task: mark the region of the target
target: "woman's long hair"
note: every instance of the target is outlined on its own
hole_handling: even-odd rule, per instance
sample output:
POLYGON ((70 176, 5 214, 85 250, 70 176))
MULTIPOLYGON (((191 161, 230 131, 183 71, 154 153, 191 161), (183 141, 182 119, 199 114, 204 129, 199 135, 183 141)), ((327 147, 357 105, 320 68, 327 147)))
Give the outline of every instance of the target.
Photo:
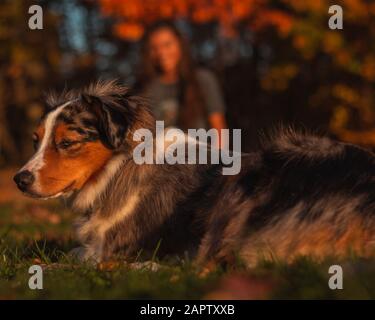
POLYGON ((190 49, 187 42, 174 24, 168 21, 160 21, 151 26, 147 29, 142 42, 142 56, 139 70, 140 70, 137 83, 137 89, 144 90, 150 82, 160 75, 162 71, 154 64, 150 56, 150 38, 153 33, 161 29, 168 29, 174 34, 180 43, 181 51, 181 59, 178 68, 179 78, 178 82, 179 90, 179 98, 180 107, 178 113, 178 127, 184 130, 196 127, 196 120, 200 118, 207 119, 207 114, 201 90, 197 78, 196 71, 197 69, 193 61, 190 49))

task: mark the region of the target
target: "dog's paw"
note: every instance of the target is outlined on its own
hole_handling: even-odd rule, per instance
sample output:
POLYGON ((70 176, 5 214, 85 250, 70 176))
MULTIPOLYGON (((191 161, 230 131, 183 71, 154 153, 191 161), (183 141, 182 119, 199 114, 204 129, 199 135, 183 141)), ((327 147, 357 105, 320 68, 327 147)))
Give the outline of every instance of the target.
POLYGON ((101 260, 96 254, 84 247, 78 247, 71 250, 68 255, 69 256, 73 259, 81 263, 86 263, 94 265, 96 265, 101 262, 101 260))
POLYGON ((85 258, 87 250, 83 247, 79 247, 72 249, 68 254, 68 256, 72 258, 81 262, 86 260, 85 258))
POLYGON ((161 265, 152 261, 146 261, 144 262, 139 262, 129 263, 128 265, 129 269, 136 270, 147 270, 152 272, 156 272, 160 270, 162 267, 161 265))
POLYGON ((71 250, 68 255, 74 259, 79 261, 80 262, 96 262, 94 263, 101 262, 97 258, 92 252, 88 250, 84 247, 78 247, 71 250))

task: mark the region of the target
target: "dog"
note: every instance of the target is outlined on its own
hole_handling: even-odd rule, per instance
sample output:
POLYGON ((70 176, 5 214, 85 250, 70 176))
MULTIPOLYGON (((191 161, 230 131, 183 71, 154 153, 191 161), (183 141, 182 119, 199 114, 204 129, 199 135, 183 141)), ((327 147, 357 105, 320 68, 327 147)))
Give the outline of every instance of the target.
POLYGON ((17 186, 25 195, 42 199, 61 197, 67 198, 73 210, 79 214, 76 226, 76 235, 82 246, 74 252, 83 260, 106 261, 118 255, 127 259, 137 256, 141 250, 145 252, 157 252, 158 256, 189 255, 199 264, 232 264, 239 259, 251 268, 263 259, 281 259, 289 262, 304 254, 319 259, 329 256, 343 257, 354 251, 358 256, 369 257, 374 253, 375 241, 375 157, 371 152, 354 145, 338 142, 325 137, 299 133, 290 129, 280 130, 257 151, 241 155, 242 166, 239 175, 222 175, 223 164, 136 164, 131 155, 138 143, 131 136, 137 129, 145 128, 155 132, 155 119, 145 100, 132 95, 129 90, 113 81, 97 82, 82 91, 68 91, 59 96, 51 95, 47 100, 49 107, 33 135, 35 154, 14 177, 17 186))

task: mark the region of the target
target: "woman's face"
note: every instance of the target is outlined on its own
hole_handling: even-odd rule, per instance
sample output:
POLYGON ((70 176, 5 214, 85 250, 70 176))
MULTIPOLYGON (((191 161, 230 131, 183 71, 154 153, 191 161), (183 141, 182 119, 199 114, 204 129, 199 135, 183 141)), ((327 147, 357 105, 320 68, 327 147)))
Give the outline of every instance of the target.
POLYGON ((162 72, 167 73, 172 72, 176 72, 181 58, 181 46, 178 38, 172 31, 167 28, 163 28, 153 32, 150 37, 149 43, 150 45, 150 55, 153 62, 156 65, 160 68, 162 72))

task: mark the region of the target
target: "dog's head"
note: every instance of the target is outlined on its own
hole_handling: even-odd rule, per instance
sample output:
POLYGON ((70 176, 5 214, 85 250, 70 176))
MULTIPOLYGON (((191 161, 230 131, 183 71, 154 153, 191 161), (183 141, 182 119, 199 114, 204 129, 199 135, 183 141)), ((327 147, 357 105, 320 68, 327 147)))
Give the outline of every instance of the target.
POLYGON ((49 104, 51 108, 43 117, 33 135, 35 154, 15 176, 14 180, 21 191, 30 196, 41 198, 49 198, 69 194, 73 191, 79 190, 87 183, 96 176, 114 154, 121 152, 130 152, 131 146, 130 133, 135 127, 141 112, 141 107, 139 101, 128 94, 126 88, 117 85, 113 82, 100 82, 81 92, 69 92, 64 94, 59 98, 49 98, 49 104))

